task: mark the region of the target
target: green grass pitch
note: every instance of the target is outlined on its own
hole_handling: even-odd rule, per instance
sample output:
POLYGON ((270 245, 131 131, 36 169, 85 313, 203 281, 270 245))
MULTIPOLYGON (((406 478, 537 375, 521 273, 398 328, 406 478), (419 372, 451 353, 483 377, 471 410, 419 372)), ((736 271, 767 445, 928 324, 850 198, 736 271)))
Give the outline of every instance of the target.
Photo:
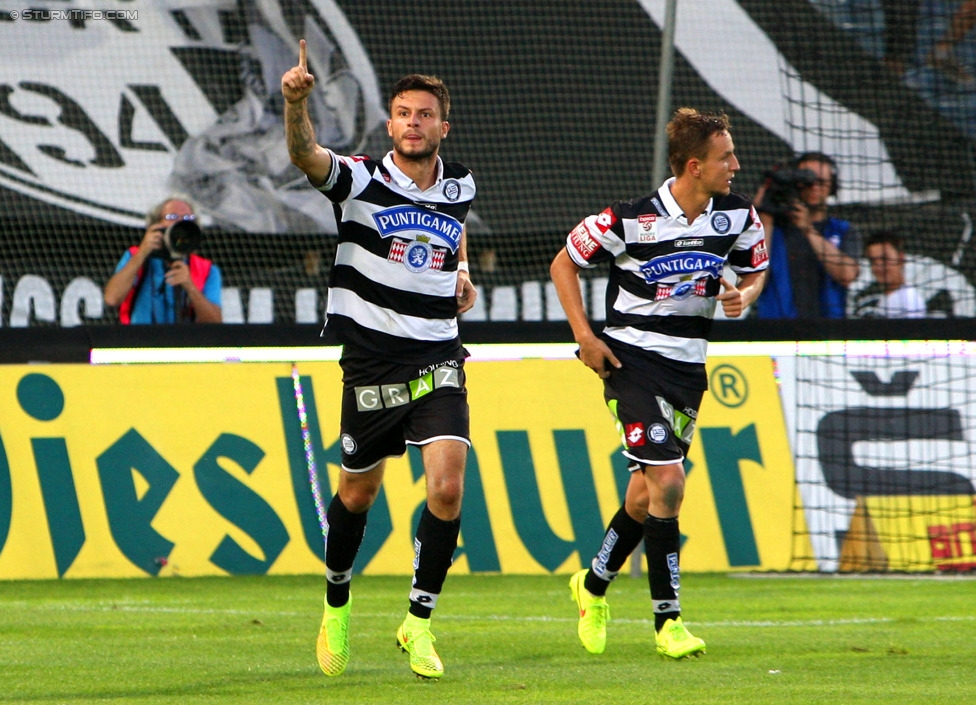
POLYGON ((735 704, 826 703, 976 703, 976 581, 965 577, 905 576, 868 577, 687 574, 682 577, 682 603, 689 628, 708 643, 707 654, 699 659, 667 662, 655 654, 646 580, 623 576, 611 587, 607 652, 598 656, 587 653, 576 640, 576 610, 567 586, 568 576, 450 576, 434 616, 433 629, 447 671, 440 681, 422 681, 411 675, 406 658, 395 646, 395 631, 406 610, 410 577, 356 577, 353 582, 352 659, 344 675, 329 679, 318 670, 313 648, 321 614, 324 578, 316 576, 35 581, 0 582, 0 703, 62 703, 234 703, 363 703, 394 704, 597 703, 735 704))

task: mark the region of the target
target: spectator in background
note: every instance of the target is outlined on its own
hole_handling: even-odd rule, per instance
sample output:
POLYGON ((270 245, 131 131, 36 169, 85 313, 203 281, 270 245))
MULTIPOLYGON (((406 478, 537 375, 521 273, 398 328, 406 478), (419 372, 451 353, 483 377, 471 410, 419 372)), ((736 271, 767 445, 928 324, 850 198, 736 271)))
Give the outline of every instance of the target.
POLYGON ((926 302, 916 288, 905 281, 905 258, 903 240, 896 232, 882 230, 874 233, 868 240, 865 246, 865 254, 870 264, 871 271, 875 281, 856 296, 854 301, 853 316, 857 318, 922 318, 926 316, 926 302))
POLYGON ((976 78, 970 68, 963 64, 957 56, 955 49, 966 37, 976 22, 976 0, 964 0, 953 13, 945 32, 935 43, 931 53, 928 58, 928 63, 940 71, 963 88, 970 89, 976 88, 976 78))
POLYGON ((194 208, 189 200, 182 196, 171 196, 151 209, 147 215, 147 229, 139 245, 130 247, 122 256, 113 275, 105 285, 104 300, 108 307, 119 307, 120 322, 124 324, 167 324, 187 322, 222 323, 221 300, 221 273, 219 267, 209 260, 192 253, 199 242, 201 231, 195 220, 194 208))
POLYGON ((920 0, 880 0, 884 18, 884 65, 899 77, 903 76, 908 68, 916 64, 918 21, 920 0))
MULTIPOLYGON (((917 65, 918 40, 921 4, 920 0, 880 0, 884 18, 884 54, 883 59, 885 66, 899 77, 904 77, 907 70, 917 65)), ((954 9, 945 24, 945 30, 934 43, 924 60, 924 64, 935 69, 964 89, 976 89, 976 77, 969 66, 959 59, 955 49, 967 36, 976 22, 976 0, 963 0, 954 9)), ((940 8, 925 9, 925 14, 932 20, 936 14, 949 11, 946 7, 940 8)))
POLYGON ((759 318, 845 318, 847 288, 858 276, 862 242, 860 234, 851 222, 828 215, 828 198, 837 194, 838 181, 836 164, 832 158, 820 152, 806 152, 795 158, 791 168, 798 176, 796 187, 797 197, 790 200, 785 212, 774 217, 769 208, 771 191, 768 183, 756 195, 764 227, 771 235, 767 240, 770 263, 765 286, 756 306, 759 318))

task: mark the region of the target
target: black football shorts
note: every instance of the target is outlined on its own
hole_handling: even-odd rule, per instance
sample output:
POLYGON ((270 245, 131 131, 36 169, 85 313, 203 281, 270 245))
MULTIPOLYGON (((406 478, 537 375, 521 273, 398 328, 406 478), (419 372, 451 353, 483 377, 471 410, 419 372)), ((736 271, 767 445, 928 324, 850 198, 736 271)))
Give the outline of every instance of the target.
POLYGON ((614 419, 623 445, 623 453, 631 462, 628 469, 635 471, 642 465, 665 465, 683 462, 693 438, 696 421, 704 390, 676 384, 669 370, 657 369, 654 373, 625 362, 622 369, 614 369, 604 383, 604 397, 614 419))
POLYGON ((455 439, 470 444, 470 423, 463 360, 448 360, 421 368, 417 366, 371 361, 367 368, 359 362, 343 365, 343 388, 340 436, 343 469, 352 472, 364 472, 371 469, 384 459, 404 455, 407 444, 422 445, 441 439, 455 439))

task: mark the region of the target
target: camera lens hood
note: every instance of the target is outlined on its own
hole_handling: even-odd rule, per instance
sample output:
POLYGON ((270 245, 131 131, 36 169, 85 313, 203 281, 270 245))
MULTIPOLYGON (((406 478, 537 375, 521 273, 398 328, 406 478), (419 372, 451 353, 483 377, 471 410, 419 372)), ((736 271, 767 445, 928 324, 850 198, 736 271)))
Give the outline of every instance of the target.
POLYGON ((203 233, 201 227, 193 220, 180 220, 168 226, 164 232, 163 240, 166 249, 169 253, 172 260, 180 259, 188 255, 199 247, 203 233))

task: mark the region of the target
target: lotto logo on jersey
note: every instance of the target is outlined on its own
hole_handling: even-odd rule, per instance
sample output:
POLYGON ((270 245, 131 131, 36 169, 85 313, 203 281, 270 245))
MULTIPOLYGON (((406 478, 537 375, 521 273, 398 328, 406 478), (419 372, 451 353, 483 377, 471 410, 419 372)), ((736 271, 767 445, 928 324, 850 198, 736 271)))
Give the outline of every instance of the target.
POLYGON ((637 240, 639 244, 644 244, 657 242, 657 214, 643 214, 638 216, 637 221, 637 240))
POLYGON ((754 268, 759 266, 768 261, 768 251, 764 240, 758 243, 751 248, 751 266, 754 268))
POLYGON ((604 233, 611 228, 616 221, 616 218, 613 213, 611 208, 607 208, 597 216, 596 215, 595 223, 601 233, 604 233))
POLYGON ((570 234, 570 243, 575 250, 587 262, 600 247, 599 242, 591 236, 585 222, 576 226, 570 234))
POLYGON ((625 425, 625 437, 627 447, 634 447, 643 446, 645 442, 644 424, 639 422, 638 423, 628 424, 625 425))

